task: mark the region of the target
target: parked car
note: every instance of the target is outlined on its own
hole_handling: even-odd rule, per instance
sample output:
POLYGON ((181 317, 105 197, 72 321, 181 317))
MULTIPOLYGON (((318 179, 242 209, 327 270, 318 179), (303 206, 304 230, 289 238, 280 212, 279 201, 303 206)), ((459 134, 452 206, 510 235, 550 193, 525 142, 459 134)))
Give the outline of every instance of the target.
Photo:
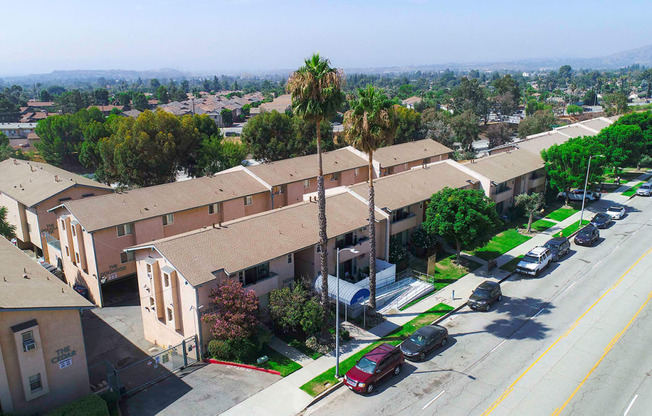
POLYGON ((594 215, 595 216, 591 219, 590 223, 594 225, 595 227, 604 229, 608 227, 614 222, 612 216, 606 213, 598 213, 594 215))
POLYGON ((447 343, 448 333, 447 328, 437 325, 427 325, 417 330, 407 339, 401 343, 399 347, 405 358, 412 360, 418 360, 423 361, 425 358, 427 353, 439 347, 443 347, 447 343))
POLYGON ((539 246, 532 249, 525 255, 517 265, 516 270, 519 273, 531 275, 537 277, 543 269, 547 268, 552 260, 552 256, 550 251, 548 248, 539 246))
POLYGON ((479 285, 472 293, 467 303, 471 309, 489 311, 492 304, 501 300, 502 299, 502 295, 499 283, 487 281, 479 285))
POLYGON ((551 261, 557 261, 564 256, 570 251, 570 243, 567 238, 563 237, 556 237, 547 241, 543 246, 550 250, 551 256, 551 261))
POLYGON ((399 348, 388 344, 382 344, 366 354, 345 374, 344 379, 345 384, 352 390, 357 392, 370 394, 374 389, 376 384, 385 377, 391 374, 398 375, 404 362, 404 357, 399 348))
POLYGON ((618 220, 623 218, 626 214, 626 210, 624 206, 622 205, 612 205, 607 209, 606 213, 610 215, 614 220, 618 220))
MULTIPOLYGON (((568 192, 568 199, 571 201, 582 201, 584 193, 584 191, 580 189, 575 189, 568 192)), ((595 192, 587 189, 585 198, 587 202, 590 201, 595 201, 600 199, 602 195, 598 192, 595 192)), ((561 192, 556 196, 559 198, 566 198, 566 192, 561 192)))
POLYGON ((574 239, 575 244, 582 245, 590 246, 594 244, 599 238, 599 229, 592 224, 588 224, 588 225, 581 229, 576 235, 574 239))
POLYGON ((652 195, 652 184, 648 183, 643 183, 645 184, 640 185, 636 192, 636 195, 641 196, 648 196, 652 195))

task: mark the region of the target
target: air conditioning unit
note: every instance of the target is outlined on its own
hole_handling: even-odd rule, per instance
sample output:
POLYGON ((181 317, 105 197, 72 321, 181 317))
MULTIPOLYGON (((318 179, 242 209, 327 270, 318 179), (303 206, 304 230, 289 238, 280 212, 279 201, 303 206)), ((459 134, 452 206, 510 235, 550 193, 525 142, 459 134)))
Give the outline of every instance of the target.
POLYGON ((23 343, 23 349, 25 352, 33 350, 37 349, 36 348, 36 344, 34 340, 28 339, 30 340, 24 340, 23 343))

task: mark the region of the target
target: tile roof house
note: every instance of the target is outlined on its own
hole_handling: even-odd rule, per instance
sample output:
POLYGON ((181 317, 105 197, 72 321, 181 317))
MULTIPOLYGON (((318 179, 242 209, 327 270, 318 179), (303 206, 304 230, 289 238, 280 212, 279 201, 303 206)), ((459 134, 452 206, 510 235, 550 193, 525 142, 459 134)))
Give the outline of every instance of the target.
POLYGON ((286 94, 275 98, 272 102, 266 103, 262 103, 260 106, 260 110, 261 112, 265 111, 270 112, 274 110, 280 112, 278 113, 283 113, 291 109, 292 100, 290 94, 286 94))
POLYGON ((47 260, 56 264, 55 260, 48 252, 45 240, 47 233, 58 239, 58 231, 56 225, 56 216, 47 211, 63 201, 84 198, 95 195, 101 195, 114 192, 110 187, 87 178, 44 163, 11 159, 0 162, 0 206, 5 206, 8 210, 7 221, 16 227, 15 232, 19 245, 24 248, 33 247, 38 253, 42 251, 47 260))
POLYGON ((89 302, 4 238, 0 238, 0 321, 0 407, 3 412, 26 414, 42 414, 90 393, 90 387, 80 310, 93 308, 89 302))
POLYGON ((421 97, 413 96, 402 101, 402 105, 410 109, 414 109, 415 104, 416 104, 423 101, 421 97))

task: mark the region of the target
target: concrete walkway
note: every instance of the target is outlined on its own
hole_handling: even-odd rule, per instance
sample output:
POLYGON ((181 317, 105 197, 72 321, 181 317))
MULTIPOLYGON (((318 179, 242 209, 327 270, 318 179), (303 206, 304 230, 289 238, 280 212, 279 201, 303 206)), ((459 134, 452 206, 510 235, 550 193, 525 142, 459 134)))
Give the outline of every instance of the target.
POLYGON ((298 363, 303 367, 304 367, 314 361, 314 360, 295 348, 289 345, 277 337, 273 335, 267 345, 276 351, 298 363))
MULTIPOLYGON (((483 265, 474 272, 470 273, 444 288, 412 306, 402 311, 386 315, 386 321, 368 331, 356 328, 346 322, 342 325, 350 325, 353 339, 341 346, 340 362, 343 361, 415 317, 441 303, 457 308, 465 304, 471 292, 481 283, 486 280, 500 281, 510 274, 499 267, 518 256, 525 254, 534 247, 542 245, 556 233, 580 220, 580 211, 557 223, 549 229, 534 235, 531 239, 496 258, 496 267, 489 272, 485 266, 487 261, 466 255, 483 265)), ((277 382, 226 411, 223 415, 294 415, 300 412, 312 401, 312 397, 300 389, 302 385, 335 366, 335 357, 333 352, 310 362, 301 363, 303 368, 277 382)), ((618 192, 603 195, 602 201, 624 204, 628 198, 618 192)), ((651 175, 645 174, 620 188, 626 189, 645 179, 651 175)), ((585 208, 584 218, 589 219, 593 214, 585 208)), ((590 208, 600 202, 589 204, 590 208)))

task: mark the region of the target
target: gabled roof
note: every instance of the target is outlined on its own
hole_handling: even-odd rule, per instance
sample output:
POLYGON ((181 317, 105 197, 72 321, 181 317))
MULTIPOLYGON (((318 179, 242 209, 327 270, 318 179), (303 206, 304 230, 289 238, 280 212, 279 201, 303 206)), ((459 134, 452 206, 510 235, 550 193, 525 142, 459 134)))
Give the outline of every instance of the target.
MULTIPOLYGON (((477 179, 456 167, 456 162, 447 160, 428 165, 425 169, 421 167, 381 178, 374 181, 374 202, 377 207, 394 210, 430 199, 433 194, 446 187, 461 188, 469 185, 469 181, 477 183, 477 179)), ((368 183, 361 183, 350 187, 351 191, 368 201, 368 183)))
POLYGON ((239 170, 218 174, 212 177, 205 177, 136 189, 124 192, 71 201, 67 201, 63 204, 70 213, 79 221, 86 231, 91 232, 119 225, 182 211, 259 193, 270 191, 266 187, 246 172, 239 170))
POLYGON ((569 137, 557 131, 553 130, 548 132, 539 134, 535 136, 531 136, 527 139, 522 141, 513 143, 515 145, 520 148, 525 149, 540 156, 541 151, 555 144, 559 145, 569 140, 569 137))
POLYGON ((570 125, 556 128, 555 131, 559 132, 568 136, 572 138, 583 136, 594 136, 596 132, 585 127, 578 123, 570 125))
POLYGON ((584 121, 580 123, 582 125, 598 132, 612 124, 612 121, 608 119, 601 117, 597 118, 596 118, 584 121))
POLYGON ((103 184, 45 163, 12 159, 8 159, 0 162, 0 191, 28 207, 31 207, 57 194, 75 186, 86 186, 109 190, 113 189, 103 184))
MULTIPOLYGON (((268 184, 274 186, 291 183, 316 177, 318 173, 318 156, 315 154, 245 167, 251 172, 260 178, 268 184)), ((323 153, 322 157, 324 175, 367 166, 367 161, 346 148, 323 153)))
MULTIPOLYGON (((137 246, 128 250, 154 246, 191 285, 197 286, 215 279, 214 272, 221 271, 231 274, 314 245, 319 241, 318 212, 317 203, 305 202, 226 223, 217 228, 208 228, 187 233, 137 246)), ((338 236, 366 226, 368 222, 367 204, 349 193, 327 197, 327 231, 330 238, 338 236)))
POLYGON ((388 146, 380 148, 373 153, 374 160, 380 163, 381 168, 385 168, 415 161, 419 161, 429 157, 452 153, 453 150, 431 139, 425 139, 417 141, 388 146))
POLYGON ((54 308, 92 308, 92 304, 16 247, 5 239, 0 237, 0 263, 2 267, 0 271, 0 312, 7 309, 54 308))
POLYGON ((544 164, 540 155, 524 150, 514 150, 489 156, 465 163, 464 166, 491 180, 498 184, 543 168, 544 164))
POLYGON ((276 98, 271 102, 267 103, 262 103, 260 106, 261 111, 266 111, 270 112, 275 110, 281 113, 285 112, 292 104, 291 96, 290 94, 286 94, 280 96, 276 98))

